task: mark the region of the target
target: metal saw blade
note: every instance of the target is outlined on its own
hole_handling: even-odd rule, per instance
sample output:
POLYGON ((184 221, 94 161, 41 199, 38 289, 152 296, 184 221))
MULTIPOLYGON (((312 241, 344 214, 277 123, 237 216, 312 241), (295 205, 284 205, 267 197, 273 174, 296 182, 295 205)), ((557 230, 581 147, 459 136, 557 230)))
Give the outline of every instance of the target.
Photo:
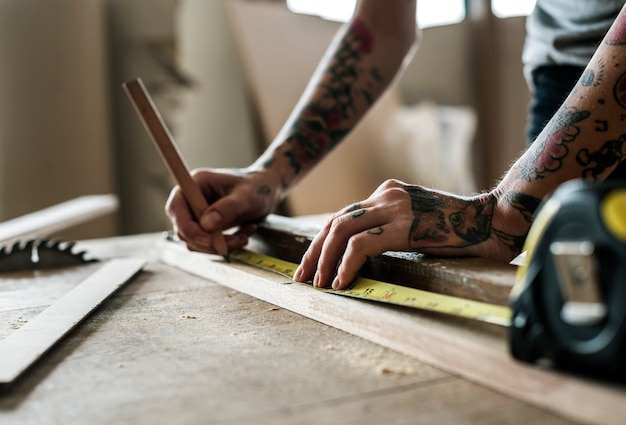
POLYGON ((0 245, 0 273, 33 270, 39 270, 64 267, 94 262, 98 261, 95 259, 89 259, 85 257, 86 251, 74 252, 73 249, 76 243, 63 241, 55 239, 51 240, 46 238, 32 238, 24 241, 20 241, 5 245, 0 245))

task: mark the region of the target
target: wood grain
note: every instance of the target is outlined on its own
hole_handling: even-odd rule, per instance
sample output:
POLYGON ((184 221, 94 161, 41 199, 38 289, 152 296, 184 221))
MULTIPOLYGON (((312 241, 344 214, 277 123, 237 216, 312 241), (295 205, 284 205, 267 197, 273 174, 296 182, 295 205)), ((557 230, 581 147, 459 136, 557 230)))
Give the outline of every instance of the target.
POLYGON ((141 269, 146 261, 139 259, 115 259, 106 263, 98 270, 61 298, 18 329, 0 341, 0 390, 4 390, 8 387, 57 343, 61 339, 70 332, 101 304, 141 269))
POLYGON ((626 389, 562 374, 517 362, 509 355, 505 330, 486 326, 474 326, 476 323, 378 303, 365 302, 318 291, 309 285, 287 282, 284 277, 245 265, 211 261, 209 256, 187 251, 184 247, 171 243, 164 243, 162 254, 164 263, 210 280, 389 348, 456 375, 575 421, 586 423, 620 424, 626 416, 626 389))
MULTIPOLYGON (((572 425, 570 421, 477 384, 466 381, 392 350, 167 265, 156 261, 148 263, 141 274, 119 291, 0 398, 0 423, 26 425, 100 425, 121 424, 144 425, 204 423, 238 425, 280 424, 371 425, 389 424, 572 425)), ((138 255, 158 246, 159 233, 89 241, 89 250, 100 257, 128 252, 134 244, 138 255)), ((33 285, 43 291, 55 293, 60 281, 67 279, 75 285, 87 276, 82 267, 68 269, 68 275, 15 280, 15 291, 33 285)), ((30 319, 29 311, 15 306, 14 310, 0 312, 0 326, 19 317, 30 319)), ((6 285, 4 280, 0 285, 0 301, 6 285)))
MULTIPOLYGON (((508 300, 511 289, 515 282, 516 267, 511 265, 478 258, 439 258, 429 257, 416 253, 387 252, 377 256, 369 257, 360 274, 364 277, 449 295, 500 305, 508 305, 508 300)), ((264 222, 260 223, 257 232, 253 237, 250 246, 253 250, 292 262, 298 263, 320 227, 313 223, 305 220, 275 215, 270 215, 264 222)))

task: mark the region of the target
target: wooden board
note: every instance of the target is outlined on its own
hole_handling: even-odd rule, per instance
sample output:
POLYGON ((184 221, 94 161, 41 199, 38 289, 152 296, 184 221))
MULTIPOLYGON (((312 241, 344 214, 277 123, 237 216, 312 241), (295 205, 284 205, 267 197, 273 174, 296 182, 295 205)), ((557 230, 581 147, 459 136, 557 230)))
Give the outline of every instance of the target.
MULTIPOLYGON (((326 425, 434 424, 495 425, 572 425, 571 421, 445 372, 410 357, 237 291, 156 261, 149 261, 142 273, 113 296, 5 393, 0 394, 0 423, 14 425, 104 425, 117 424, 150 425, 193 423, 241 425, 262 424, 282 425, 322 423, 326 425)), ((36 292, 28 286, 36 285, 42 293, 62 294, 56 288, 67 280, 74 285, 84 279, 94 266, 67 269, 67 274, 10 278, 0 282, 0 305, 7 290, 17 296, 21 287, 28 295, 36 292)), ((145 253, 157 246, 158 233, 89 241, 80 247, 101 258, 145 253)), ((0 331, 17 318, 29 320, 32 309, 12 308, 6 303, 4 312, 0 306, 0 331)), ((46 300, 39 299, 37 304, 44 307, 46 300)))
POLYGON ((494 389, 508 395, 573 420, 588 423, 618 424, 626 417, 626 389, 545 370, 517 362, 508 354, 506 329, 381 304, 365 302, 322 292, 304 284, 289 283, 285 278, 266 271, 239 264, 227 264, 211 256, 190 252, 180 245, 163 242, 162 258, 165 263, 226 286, 402 353, 446 371, 494 389))
POLYGON ((0 223, 0 243, 9 244, 21 238, 36 236, 47 235, 110 213, 116 210, 118 206, 117 196, 112 195, 91 195, 75 198, 65 202, 9 220, 0 223))
POLYGON ((0 392, 8 387, 57 343, 61 339, 75 328, 90 314, 142 268, 145 263, 142 259, 130 259, 114 259, 106 263, 97 271, 61 298, 18 329, 0 341, 0 392))
MULTIPOLYGON (((415 253, 388 252, 381 255, 369 258, 360 274, 365 277, 420 289, 501 305, 508 305, 508 300, 511 289, 515 282, 516 267, 511 265, 479 258, 434 258, 415 253)), ((270 215, 265 222, 260 224, 257 232, 253 237, 250 246, 253 250, 298 264, 303 254, 320 227, 311 221, 274 215, 270 215)))

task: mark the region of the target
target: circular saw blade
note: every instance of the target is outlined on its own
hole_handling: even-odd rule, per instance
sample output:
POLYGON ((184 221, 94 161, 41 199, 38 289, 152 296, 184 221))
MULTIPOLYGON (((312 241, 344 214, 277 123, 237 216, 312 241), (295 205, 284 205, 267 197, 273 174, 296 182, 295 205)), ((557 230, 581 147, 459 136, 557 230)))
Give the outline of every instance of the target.
POLYGON ((38 270, 65 267, 87 263, 96 262, 96 259, 89 259, 85 257, 86 251, 74 252, 75 243, 58 240, 56 239, 52 240, 45 238, 32 238, 27 240, 6 245, 0 245, 0 273, 33 270, 38 270))

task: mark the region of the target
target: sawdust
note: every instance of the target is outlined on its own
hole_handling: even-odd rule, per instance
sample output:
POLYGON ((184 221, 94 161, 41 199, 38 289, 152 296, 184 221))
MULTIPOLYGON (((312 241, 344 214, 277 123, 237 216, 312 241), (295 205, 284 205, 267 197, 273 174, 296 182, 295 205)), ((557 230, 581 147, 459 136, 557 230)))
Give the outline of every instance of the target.
POLYGON ((415 375, 416 373, 415 369, 411 367, 396 366, 384 365, 379 365, 376 370, 377 373, 383 375, 400 375, 404 376, 415 375))
POLYGON ((336 357, 349 362, 358 367, 364 367, 373 370, 377 375, 392 376, 411 376, 417 374, 417 370, 411 365, 411 361, 406 361, 403 357, 381 347, 371 349, 346 352, 348 348, 331 344, 321 346, 321 349, 327 352, 332 352, 336 357))
POLYGON ((14 330, 18 329, 22 326, 28 322, 29 321, 25 319, 21 316, 16 319, 8 321, 9 327, 9 328, 14 330))

